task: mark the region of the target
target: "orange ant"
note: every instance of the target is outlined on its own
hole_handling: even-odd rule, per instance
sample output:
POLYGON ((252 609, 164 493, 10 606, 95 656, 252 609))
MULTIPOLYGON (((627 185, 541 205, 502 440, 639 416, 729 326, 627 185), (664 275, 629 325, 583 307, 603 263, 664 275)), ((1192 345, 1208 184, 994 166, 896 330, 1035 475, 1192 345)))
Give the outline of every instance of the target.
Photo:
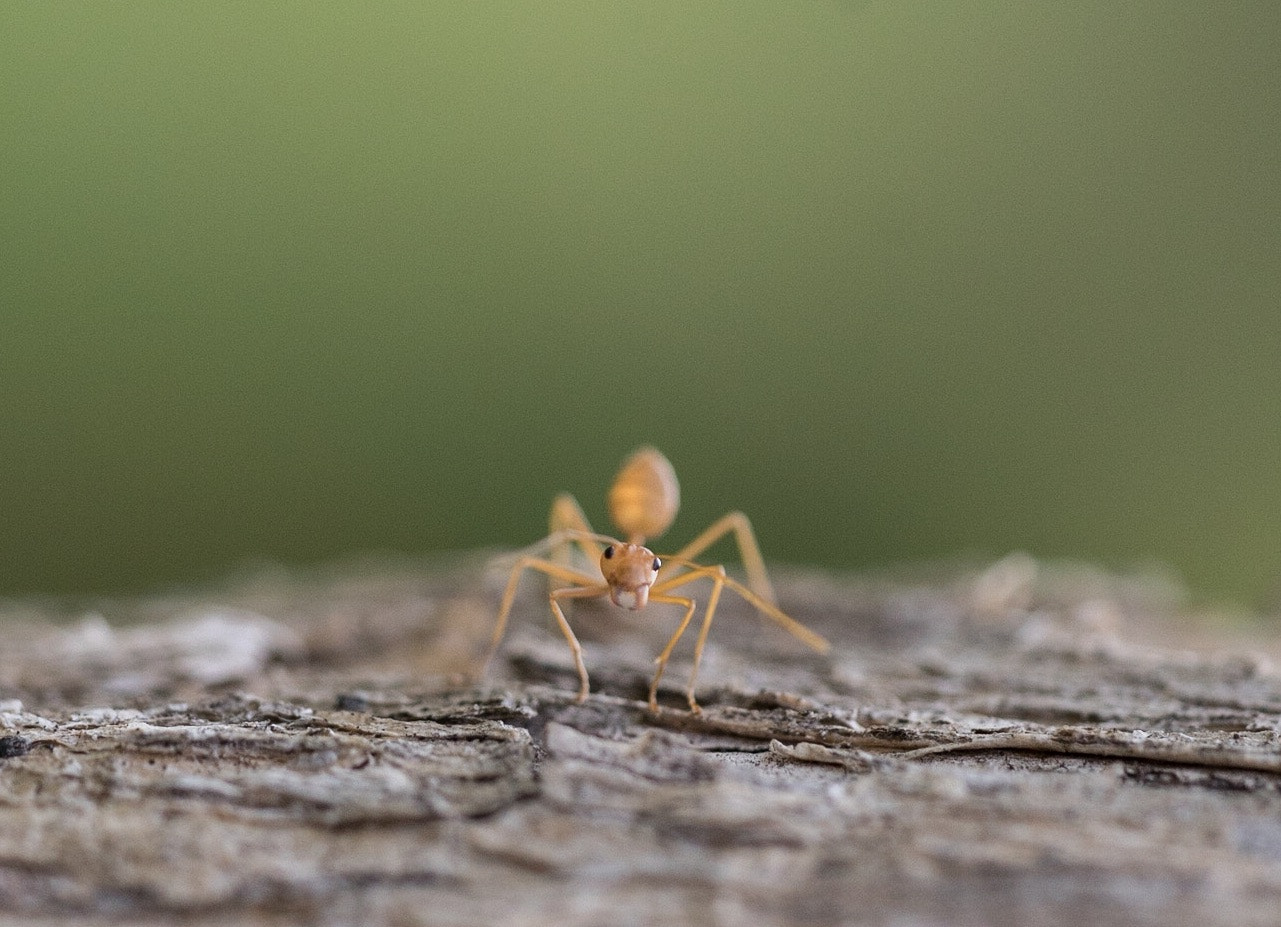
POLYGON ((561 600, 608 596, 612 604, 638 611, 651 602, 679 605, 686 610, 680 624, 656 660, 657 670, 649 691, 649 710, 657 712, 657 689, 673 649, 691 622, 697 605, 692 598, 669 594, 676 588, 707 577, 712 583, 696 645, 687 691, 690 711, 701 712, 694 695, 697 671, 723 586, 729 586, 756 608, 820 654, 829 650, 829 642, 779 610, 750 522, 740 511, 726 514, 673 556, 658 556, 645 545, 645 538, 661 536, 670 526, 679 508, 679 486, 672 464, 653 447, 641 447, 623 464, 609 492, 609 516, 627 542, 594 532, 574 497, 564 492, 555 498, 550 513, 550 535, 537 546, 551 546, 551 560, 525 554, 513 567, 503 597, 485 666, 491 661, 500 644, 523 570, 532 569, 573 585, 552 589, 548 597, 552 612, 571 649, 580 681, 577 700, 582 703, 589 693, 589 681, 580 646, 561 608, 561 600), (727 576, 723 565, 704 566, 693 559, 729 532, 734 532, 748 578, 747 586, 727 576), (573 544, 600 567, 599 577, 572 566, 573 544))

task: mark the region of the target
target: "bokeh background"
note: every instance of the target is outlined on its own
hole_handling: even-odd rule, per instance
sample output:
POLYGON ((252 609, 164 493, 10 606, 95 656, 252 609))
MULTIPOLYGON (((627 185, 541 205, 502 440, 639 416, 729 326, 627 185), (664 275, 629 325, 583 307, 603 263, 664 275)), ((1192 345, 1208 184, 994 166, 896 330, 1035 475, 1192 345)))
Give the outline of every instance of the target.
POLYGON ((0 594, 122 592, 207 581, 256 561, 302 566, 360 550, 418 552, 526 544, 541 534, 551 493, 570 488, 602 527, 606 487, 618 463, 638 443, 656 443, 677 464, 686 497, 672 545, 734 506, 751 513, 770 559, 851 568, 1017 549, 1115 566, 1165 562, 1202 598, 1257 606, 1281 583, 1281 5, 1274 2, 662 2, 25 3, 0 5, 0 594))

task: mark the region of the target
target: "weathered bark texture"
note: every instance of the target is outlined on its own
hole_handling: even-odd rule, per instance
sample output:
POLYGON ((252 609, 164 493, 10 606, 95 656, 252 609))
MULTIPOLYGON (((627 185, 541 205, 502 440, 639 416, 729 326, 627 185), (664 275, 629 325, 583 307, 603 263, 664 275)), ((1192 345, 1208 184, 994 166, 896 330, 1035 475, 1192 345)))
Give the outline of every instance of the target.
POLYGON ((1281 922, 1281 678, 1269 668, 1270 639, 1235 643, 1236 656, 1191 649, 1170 603, 1144 583, 1045 569, 1015 557, 984 572, 913 584, 780 575, 781 603, 836 644, 828 657, 812 654, 727 596, 701 671, 702 716, 685 712, 681 694, 691 641, 672 660, 657 717, 643 708, 653 658, 677 616, 656 606, 638 615, 583 604, 574 614, 593 679, 593 696, 575 705, 573 664, 532 579, 489 679, 466 679, 489 631, 498 597, 494 579, 471 561, 433 569, 365 569, 305 577, 267 576, 189 598, 103 603, 101 613, 58 625, 38 606, 7 607, 0 675, 0 922, 107 924, 629 925, 1026 924, 1275 924, 1281 922))

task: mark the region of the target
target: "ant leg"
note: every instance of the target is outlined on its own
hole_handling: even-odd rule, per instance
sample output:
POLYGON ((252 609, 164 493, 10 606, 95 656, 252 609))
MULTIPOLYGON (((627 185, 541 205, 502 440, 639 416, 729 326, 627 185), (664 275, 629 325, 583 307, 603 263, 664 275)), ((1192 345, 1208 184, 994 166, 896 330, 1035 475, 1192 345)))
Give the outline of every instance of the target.
MULTIPOLYGON (((565 568, 575 568, 574 546, 586 556, 586 570, 594 570, 602 552, 602 547, 595 539, 595 535, 581 507, 573 495, 567 492, 556 495, 549 513, 549 537, 551 544, 550 559, 565 568)), ((549 593, 563 587, 549 577, 548 588, 549 593)))
POLYGON ((724 575, 723 568, 706 567, 688 560, 678 560, 675 556, 664 557, 666 563, 674 563, 685 567, 691 571, 657 583, 651 587, 651 601, 656 593, 664 593, 702 575, 708 575, 712 570, 721 569, 718 582, 733 589, 750 604, 791 634, 816 651, 826 654, 831 646, 829 641, 786 614, 774 604, 762 598, 746 586, 734 579, 724 575))
MULTIPOLYGON (((714 584, 705 611, 695 648, 694 659, 687 688, 687 699, 692 713, 701 713, 701 707, 696 703, 695 692, 697 675, 705 645, 723 586, 727 579, 723 566, 698 567, 690 572, 655 586, 665 591, 704 577, 710 578, 714 584)), ((670 602, 678 604, 687 604, 687 611, 681 624, 658 659, 659 669, 651 687, 650 706, 652 711, 657 711, 656 690, 667 661, 676 643, 687 627, 694 612, 694 601, 684 597, 665 595, 661 591, 658 595, 651 593, 650 601, 670 602)))
POLYGON ((603 549, 593 538, 594 533, 586 517, 574 496, 568 493, 561 493, 554 499, 549 515, 549 536, 554 540, 550 558, 558 564, 571 569, 573 565, 572 545, 576 544, 587 558, 589 565, 597 563, 603 549))
POLYGON ((650 711, 655 713, 659 710, 656 698, 657 689, 672 651, 690 623, 696 606, 694 601, 686 597, 659 595, 651 595, 649 602, 656 602, 682 605, 685 609, 685 614, 677 629, 655 661, 658 667, 650 688, 648 700, 650 711))
POLYGON ((511 572, 503 597, 499 613, 492 636, 489 650, 480 670, 482 676, 496 653, 504 635, 508 617, 514 601, 520 577, 525 569, 535 569, 550 577, 569 581, 576 584, 572 589, 589 588, 593 590, 593 594, 602 594, 608 591, 608 587, 602 587, 596 578, 549 561, 526 556, 517 561, 511 572))
POLYGON ((565 598, 578 598, 593 597, 608 594, 609 588, 606 584, 584 587, 569 587, 556 590, 550 593, 549 598, 550 604, 561 630, 570 646, 580 681, 580 687, 575 701, 580 703, 586 700, 589 692, 589 679, 582 657, 581 647, 562 610, 559 600, 565 598))
POLYGON ((701 709, 697 704, 695 698, 695 686, 705 644, 708 637, 713 616, 726 578, 725 571, 722 566, 717 566, 713 575, 714 586, 707 605, 695 648, 695 653, 687 690, 688 701, 692 712, 701 714, 701 709))
POLYGON ((776 604, 776 597, 769 579, 759 547, 749 520, 743 512, 733 511, 719 519, 686 546, 672 556, 670 560, 693 560, 713 544, 732 531, 735 535, 741 558, 748 577, 748 584, 756 595, 772 604, 776 604))

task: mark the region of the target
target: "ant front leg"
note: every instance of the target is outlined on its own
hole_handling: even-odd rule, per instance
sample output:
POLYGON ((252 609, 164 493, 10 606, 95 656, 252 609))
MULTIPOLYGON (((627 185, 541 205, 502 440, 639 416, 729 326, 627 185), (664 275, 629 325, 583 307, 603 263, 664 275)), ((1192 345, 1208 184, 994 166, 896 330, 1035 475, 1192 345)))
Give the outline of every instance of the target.
POLYGON ((748 586, 760 598, 774 605, 777 600, 749 519, 741 512, 733 511, 720 518, 682 549, 671 556, 667 561, 674 564, 680 560, 696 560, 700 554, 730 532, 734 533, 742 561, 748 577, 748 586))
POLYGON ((507 584, 487 655, 480 671, 482 676, 500 646, 521 576, 526 569, 535 569, 551 578, 569 581, 576 585, 552 591, 550 598, 551 608, 560 628, 571 648, 580 680, 579 701, 586 697, 588 678, 581 656, 581 647, 569 626, 557 600, 561 598, 591 597, 608 594, 609 588, 591 576, 546 560, 527 556, 520 559, 513 568, 507 584))
MULTIPOLYGON (((655 661, 658 667, 649 691, 648 704, 651 712, 657 713, 659 709, 657 701, 657 691, 667 663, 674 648, 688 626, 693 616, 696 606, 694 601, 686 597, 659 595, 651 595, 649 602, 677 604, 685 608, 683 619, 663 650, 655 661)), ((699 710, 693 706, 691 710, 699 710)))
POLYGON ((690 623, 695 609, 695 602, 687 597, 667 595, 666 591, 704 577, 712 579, 714 585, 706 607, 696 644, 693 664, 687 688, 687 699, 691 712, 697 714, 702 712, 695 698, 696 679, 703 651, 726 577, 723 566, 703 567, 699 566, 687 573, 655 585, 648 601, 683 605, 687 609, 680 625, 656 660, 658 668, 650 688, 649 705, 651 711, 658 712, 656 696, 658 686, 672 651, 690 623))
POLYGON ((584 702, 589 694, 589 677, 582 658, 582 649, 563 612, 559 600, 567 598, 584 598, 601 596, 609 593, 609 587, 604 585, 577 588, 573 587, 559 589, 550 593, 549 598, 551 608, 571 649, 580 681, 580 687, 576 697, 578 703, 584 702))

